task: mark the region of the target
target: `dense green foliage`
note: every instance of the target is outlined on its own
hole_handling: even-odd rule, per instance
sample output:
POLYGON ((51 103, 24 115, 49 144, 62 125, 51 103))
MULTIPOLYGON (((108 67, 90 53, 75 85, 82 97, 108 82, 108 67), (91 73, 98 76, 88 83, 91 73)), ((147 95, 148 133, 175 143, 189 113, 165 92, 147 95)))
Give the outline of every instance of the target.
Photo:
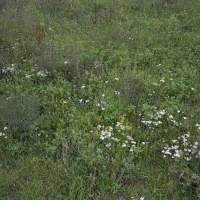
POLYGON ((200 90, 200 20, 200 1, 172 0, 63 0, 56 1, 50 0, 26 0, 16 1, 2 0, 0 4, 0 150, 0 199, 4 200, 67 199, 71 200, 82 199, 98 199, 107 200, 144 199, 177 200, 200 199, 200 90))

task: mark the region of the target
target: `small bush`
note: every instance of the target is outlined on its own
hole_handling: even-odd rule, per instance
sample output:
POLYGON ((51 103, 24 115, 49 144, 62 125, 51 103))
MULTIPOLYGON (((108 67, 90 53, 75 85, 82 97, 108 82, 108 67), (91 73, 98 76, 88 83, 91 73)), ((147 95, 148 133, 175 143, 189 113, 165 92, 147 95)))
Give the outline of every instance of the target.
POLYGON ((1 122, 4 127, 9 127, 13 137, 18 137, 17 134, 21 134, 26 132, 31 131, 32 125, 34 125, 34 123, 39 117, 39 103, 38 99, 32 96, 28 95, 13 95, 11 98, 7 99, 1 99, 0 102, 0 118, 1 122))

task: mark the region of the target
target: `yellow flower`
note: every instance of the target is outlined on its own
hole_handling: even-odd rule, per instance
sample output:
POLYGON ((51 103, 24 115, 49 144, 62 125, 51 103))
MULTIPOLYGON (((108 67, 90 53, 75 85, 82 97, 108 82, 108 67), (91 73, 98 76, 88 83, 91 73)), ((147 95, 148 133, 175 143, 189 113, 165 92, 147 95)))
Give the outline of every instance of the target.
POLYGON ((80 43, 79 44, 82 46, 86 43, 84 42, 86 41, 82 40, 78 42, 80 43))
POLYGON ((102 116, 100 116, 96 118, 97 122, 100 123, 102 119, 102 116))
POLYGON ((88 141, 90 138, 90 137, 89 133, 87 133, 86 132, 85 137, 88 141))
POLYGON ((93 127, 91 123, 89 117, 87 120, 89 129, 92 129, 93 127))
POLYGON ((64 105, 68 103, 65 101, 62 102, 63 106, 64 105))
POLYGON ((86 130, 86 126, 83 124, 82 126, 84 130, 86 130))
POLYGON ((99 137, 100 133, 97 129, 94 133, 95 136, 98 137, 99 137))
POLYGON ((71 41, 72 44, 73 42, 72 37, 71 39, 69 36, 69 40, 71 41))
POLYGON ((133 128, 129 126, 125 126, 125 130, 131 130, 133 128))
POLYGON ((124 116, 120 116, 120 117, 121 118, 120 123, 122 123, 123 125, 125 118, 124 116))

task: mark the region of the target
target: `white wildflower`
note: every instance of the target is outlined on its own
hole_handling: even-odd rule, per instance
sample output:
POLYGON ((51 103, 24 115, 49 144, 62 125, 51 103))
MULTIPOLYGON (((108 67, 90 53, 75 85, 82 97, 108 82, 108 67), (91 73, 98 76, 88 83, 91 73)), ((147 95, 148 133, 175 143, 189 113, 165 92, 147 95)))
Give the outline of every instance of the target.
POLYGON ((126 147, 126 144, 124 143, 123 142, 122 147, 126 147))
POLYGON ((129 140, 133 140, 134 139, 130 136, 127 136, 128 141, 129 140))
POLYGON ((106 144, 106 147, 110 147, 111 145, 111 143, 106 144))

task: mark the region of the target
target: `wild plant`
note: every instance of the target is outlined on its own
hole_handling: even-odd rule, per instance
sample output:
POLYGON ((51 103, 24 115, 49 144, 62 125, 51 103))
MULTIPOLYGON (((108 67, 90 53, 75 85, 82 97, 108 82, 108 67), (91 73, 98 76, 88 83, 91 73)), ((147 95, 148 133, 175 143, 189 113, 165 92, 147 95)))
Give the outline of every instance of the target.
POLYGON ((10 131, 10 136, 16 138, 20 139, 20 135, 26 134, 30 134, 34 125, 34 124, 38 119, 40 115, 39 110, 39 102, 37 98, 29 95, 21 95, 17 94, 5 99, 1 99, 0 108, 0 116, 1 122, 4 127, 8 127, 10 131))

